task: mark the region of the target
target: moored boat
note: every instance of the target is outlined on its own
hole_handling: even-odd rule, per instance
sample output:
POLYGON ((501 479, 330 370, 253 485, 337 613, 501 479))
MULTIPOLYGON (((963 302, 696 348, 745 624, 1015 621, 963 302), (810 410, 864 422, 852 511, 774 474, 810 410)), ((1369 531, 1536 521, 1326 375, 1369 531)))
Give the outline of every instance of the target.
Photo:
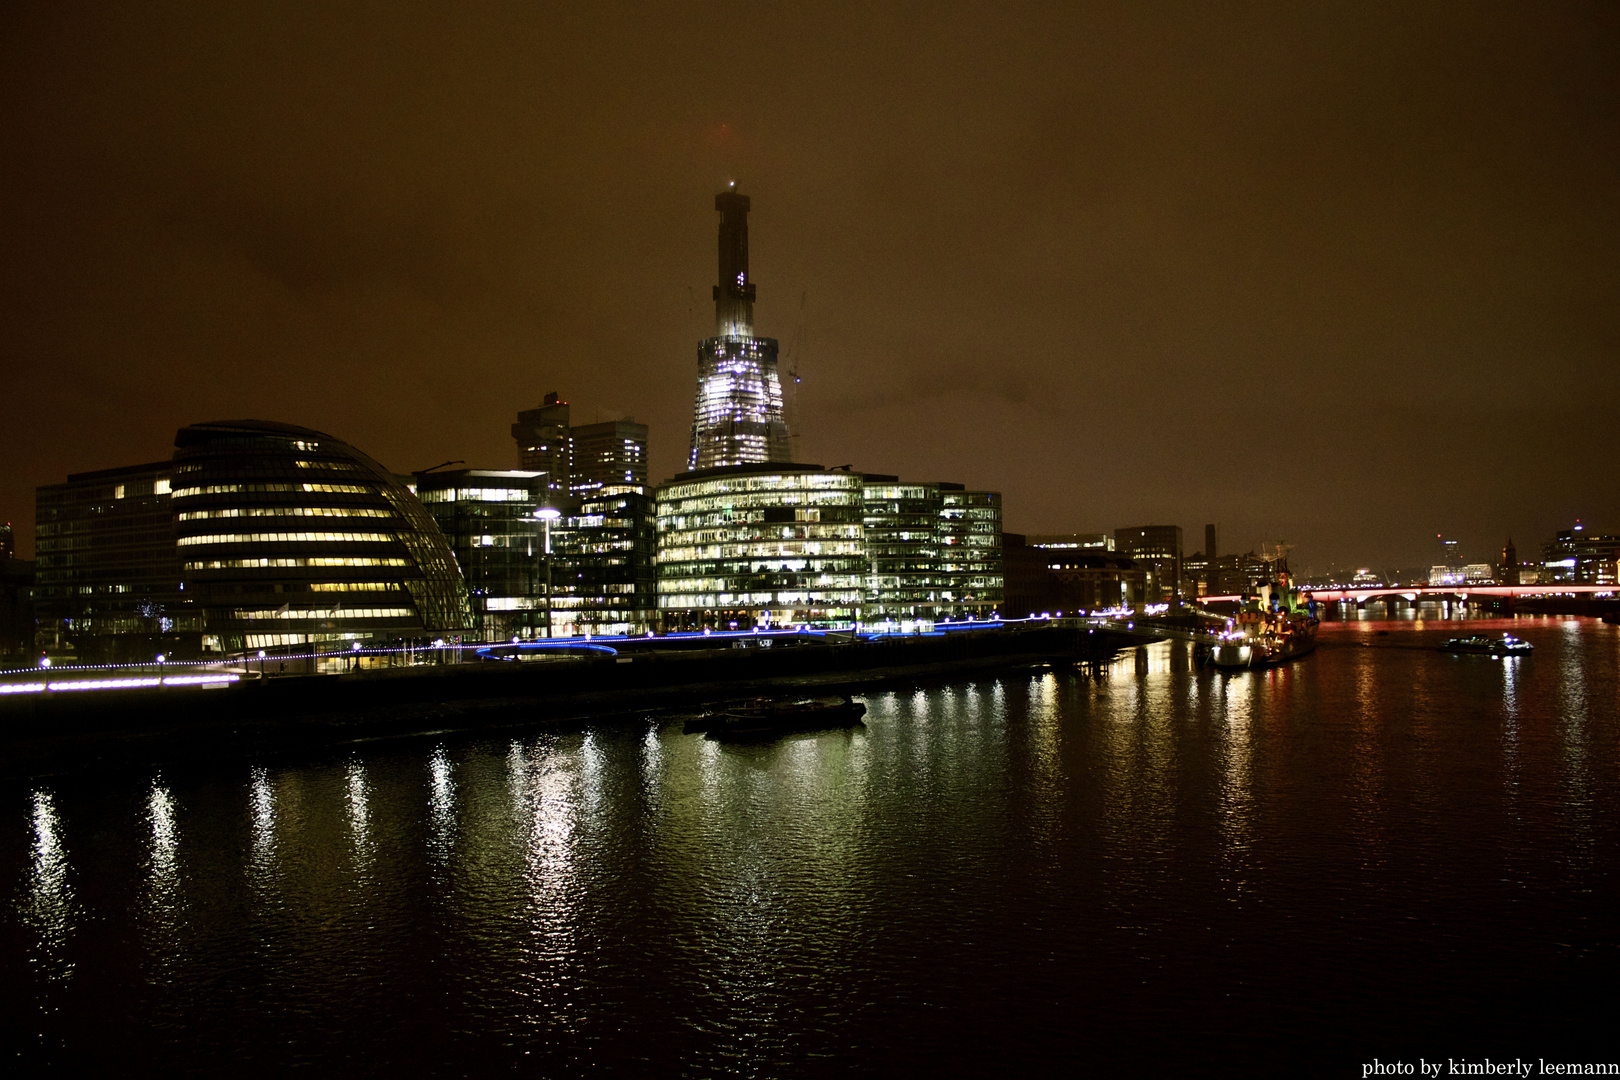
POLYGON ((1242 607, 1208 645, 1207 664, 1226 670, 1257 668, 1285 662, 1306 654, 1314 649, 1319 622, 1314 601, 1293 587, 1282 549, 1272 559, 1272 579, 1260 586, 1257 594, 1246 599, 1242 607))
MULTIPOLYGON (((711 711, 701 726, 709 738, 747 737, 861 725, 866 706, 846 695, 840 698, 826 698, 791 701, 758 698, 721 707, 711 711)), ((690 721, 686 726, 688 733, 696 729, 690 721)))
POLYGON ((1293 613, 1272 613, 1259 622, 1237 625, 1222 634, 1209 647, 1209 663, 1221 669, 1242 669, 1262 667, 1287 661, 1313 651, 1319 622, 1315 617, 1293 613))

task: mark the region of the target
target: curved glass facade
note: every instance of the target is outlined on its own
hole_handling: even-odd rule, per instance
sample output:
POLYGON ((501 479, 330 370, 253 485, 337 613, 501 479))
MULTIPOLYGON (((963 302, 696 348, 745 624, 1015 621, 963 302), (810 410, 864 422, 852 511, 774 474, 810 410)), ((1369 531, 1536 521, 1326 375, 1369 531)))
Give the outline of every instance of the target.
POLYGON ((170 493, 184 590, 205 609, 208 631, 226 652, 353 641, 365 643, 458 634, 470 626, 467 590, 450 548, 422 504, 381 465, 339 439, 307 429, 257 420, 192 425, 177 433, 170 493))
POLYGON ((657 500, 658 606, 667 630, 802 625, 833 627, 852 625, 858 616, 866 578, 862 475, 810 466, 760 464, 684 474, 659 487, 657 500))

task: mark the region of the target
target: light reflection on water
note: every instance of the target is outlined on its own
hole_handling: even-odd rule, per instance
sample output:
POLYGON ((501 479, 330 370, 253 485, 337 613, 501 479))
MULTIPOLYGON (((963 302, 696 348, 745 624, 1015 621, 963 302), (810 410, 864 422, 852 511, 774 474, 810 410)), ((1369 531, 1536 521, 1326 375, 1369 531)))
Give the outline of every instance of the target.
POLYGON ((436 865, 441 869, 448 865, 455 846, 455 790, 450 763, 444 747, 441 745, 435 748, 429 760, 429 819, 430 823, 429 848, 436 865))
POLYGON ((357 761, 349 764, 346 770, 346 784, 345 799, 350 837, 358 869, 363 873, 368 869, 376 853, 375 844, 371 831, 368 781, 365 764, 357 761))
POLYGON ((20 913, 33 938, 28 960, 47 982, 63 983, 72 975, 75 964, 68 958, 67 948, 75 916, 73 890, 69 880, 70 866, 55 798, 50 791, 36 790, 30 793, 32 848, 27 870, 25 900, 20 913))
POLYGON ((1218 718, 1225 722, 1215 733, 1223 766, 1221 790, 1221 825, 1225 838, 1225 850, 1235 878, 1241 878, 1243 861, 1240 856, 1250 845, 1254 808, 1252 765, 1252 742, 1256 724, 1254 701, 1262 686, 1262 673, 1243 672, 1232 676, 1216 674, 1222 693, 1218 718))
POLYGON ((973 1071, 1053 1061, 1209 1050, 1297 1064, 1366 1057, 1447 1024, 1518 1031, 1579 1021, 1582 1007, 1559 988, 1617 973, 1620 936, 1599 914, 1620 900, 1620 790, 1608 762, 1620 754, 1620 653, 1608 628, 1558 623, 1530 627, 1537 654, 1502 664, 1434 651, 1453 626, 1377 635, 1377 623, 1325 625, 1318 654, 1284 668, 1230 674, 1194 669, 1186 646, 1163 644, 1129 652, 1099 674, 1044 670, 867 695, 867 727, 734 745, 689 735, 667 720, 494 740, 471 735, 274 764, 222 765, 16 791, 6 867, 14 887, 13 968, 22 971, 25 1008, 64 1031, 86 1029, 111 1000, 123 1031, 161 1021, 158 1055, 208 1072, 252 1059, 268 1069, 337 1062, 414 1071, 526 1067, 562 1075, 675 1066, 693 1075, 811 1075, 829 1071, 973 1071), (85 974, 125 990, 82 1001, 53 991, 85 974), (117 976, 108 957, 132 948, 137 976, 117 976), (1178 1052, 1157 1043, 1168 1024, 1184 1035, 1178 1052), (1268 1039, 1246 1033, 1264 1015, 1268 1039))

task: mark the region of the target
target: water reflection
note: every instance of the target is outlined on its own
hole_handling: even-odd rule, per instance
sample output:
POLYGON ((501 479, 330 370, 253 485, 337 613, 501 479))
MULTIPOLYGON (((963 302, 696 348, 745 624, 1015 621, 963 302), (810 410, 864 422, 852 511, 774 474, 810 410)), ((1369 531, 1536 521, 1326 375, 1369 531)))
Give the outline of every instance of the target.
POLYGON ((1349 695, 1349 735, 1348 758, 1350 810, 1356 839, 1362 847, 1363 855, 1369 866, 1382 866, 1388 838, 1384 821, 1385 788, 1388 782, 1382 758, 1389 722, 1383 700, 1389 689, 1388 682, 1379 678, 1379 663, 1383 654, 1368 646, 1351 655, 1353 694, 1349 695))
MULTIPOLYGON (((523 879, 527 896, 526 920, 533 929, 528 951, 537 959, 553 964, 568 959, 575 953, 574 926, 579 885, 573 844, 579 815, 578 752, 566 753, 555 739, 540 739, 527 748, 514 741, 508 758, 511 799, 519 814, 517 838, 523 846, 523 879)), ((536 969, 532 975, 544 985, 552 985, 566 973, 536 969)))
POLYGON ((1061 725, 1063 686, 1055 675, 1049 672, 1029 682, 1030 706, 1027 715, 1028 744, 1024 766, 1029 776, 1029 824, 1042 854, 1049 855, 1055 851, 1061 815, 1067 801, 1068 777, 1062 756, 1061 725))
POLYGON ((1246 672, 1236 676, 1214 676, 1221 688, 1219 717, 1224 723, 1220 733, 1221 774, 1220 795, 1220 824, 1224 839, 1224 853, 1228 858, 1247 851, 1251 845, 1255 810, 1253 766, 1253 744, 1257 725, 1256 702, 1263 689, 1269 693, 1272 688, 1263 686, 1262 673, 1246 672))
POLYGON ((260 892, 268 887, 276 871, 276 800, 270 784, 268 770, 262 766, 254 766, 250 773, 248 797, 251 835, 251 852, 248 869, 249 882, 260 892))
POLYGON ((370 794, 366 766, 360 762, 351 762, 346 769, 346 806, 349 829, 358 870, 362 873, 369 871, 376 854, 376 845, 372 833, 370 814, 370 794))
POLYGON ((49 791, 37 790, 31 794, 33 839, 26 897, 21 914, 24 922, 33 933, 34 947, 30 951, 30 960, 49 982, 65 982, 74 971, 66 952, 74 911, 74 897, 69 878, 69 864, 54 796, 49 791))
POLYGON ((1506 794, 1511 798, 1518 794, 1520 774, 1520 682, 1523 676, 1521 658, 1516 656, 1504 657, 1501 664, 1502 678, 1502 735, 1503 775, 1506 794))
POLYGON ((168 910, 178 902, 178 853, 179 836, 175 818, 175 805, 173 795, 159 777, 152 782, 147 799, 147 812, 150 830, 149 881, 149 895, 152 905, 161 910, 168 910))
POLYGON ((1566 619, 1559 624, 1559 640, 1555 643, 1563 666, 1562 677, 1559 682, 1560 714, 1558 732, 1565 759, 1566 814, 1571 826, 1584 842, 1570 851, 1570 863, 1573 869, 1586 870, 1592 865, 1594 826, 1593 818, 1594 779, 1589 758, 1589 742, 1591 726, 1591 694, 1582 645, 1581 623, 1574 619, 1566 619))
POLYGON ((450 766, 444 746, 437 746, 429 760, 429 825, 428 848, 435 862, 441 869, 447 866, 453 853, 455 833, 454 802, 455 792, 450 766))
POLYGON ((1195 670, 1180 644, 1134 650, 1099 678, 1074 669, 871 694, 867 728, 729 745, 654 723, 494 741, 486 734, 312 756, 271 769, 121 773, 107 784, 31 790, 13 808, 14 940, 27 943, 19 993, 42 1014, 60 1003, 78 1030, 151 1030, 173 1058, 207 1045, 274 1070, 339 1050, 398 1072, 425 1071, 474 1047, 485 1072, 510 1071, 527 1054, 543 1074, 633 1070, 736 1075, 816 1073, 807 1053, 887 1039, 922 1045, 948 1027, 1038 1041, 1042 1053, 1121 1022, 1158 1034, 1167 1015, 1215 1039, 1235 1018, 1273 1011, 1301 1031, 1331 1012, 1466 999, 1485 964, 1614 946, 1600 918, 1615 858, 1606 838, 1618 788, 1598 764, 1616 757, 1616 652, 1608 636, 1569 656, 1550 623, 1526 662, 1452 662, 1415 637, 1385 647, 1361 624, 1286 669, 1229 674, 1195 670))

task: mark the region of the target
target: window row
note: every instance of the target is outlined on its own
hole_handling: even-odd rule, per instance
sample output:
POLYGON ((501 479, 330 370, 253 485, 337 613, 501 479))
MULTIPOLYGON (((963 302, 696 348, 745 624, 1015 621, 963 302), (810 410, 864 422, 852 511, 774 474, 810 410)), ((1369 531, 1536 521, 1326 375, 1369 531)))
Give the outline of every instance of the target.
POLYGON ((226 483, 175 488, 172 493, 173 498, 182 498, 200 495, 281 492, 299 492, 345 494, 372 494, 376 491, 371 486, 352 484, 296 483, 226 483))
POLYGON ((380 566, 403 567, 409 565, 408 559, 396 557, 293 557, 289 558, 259 558, 189 561, 183 564, 185 571, 269 568, 334 567, 375 567, 380 566))
POLYGON ((335 609, 293 609, 284 607, 277 609, 236 609, 232 611, 232 618, 238 620, 280 619, 285 620, 306 620, 394 618, 410 618, 416 615, 415 609, 410 607, 343 608, 335 609))
POLYGON ((177 516, 180 521, 222 518, 259 517, 342 517, 393 518, 393 510, 379 508, 295 507, 254 507, 191 511, 180 512, 177 516))
POLYGON ((398 538, 395 533, 365 532, 268 532, 258 533, 209 534, 179 538, 177 546, 190 546, 216 544, 308 542, 392 542, 398 538))

